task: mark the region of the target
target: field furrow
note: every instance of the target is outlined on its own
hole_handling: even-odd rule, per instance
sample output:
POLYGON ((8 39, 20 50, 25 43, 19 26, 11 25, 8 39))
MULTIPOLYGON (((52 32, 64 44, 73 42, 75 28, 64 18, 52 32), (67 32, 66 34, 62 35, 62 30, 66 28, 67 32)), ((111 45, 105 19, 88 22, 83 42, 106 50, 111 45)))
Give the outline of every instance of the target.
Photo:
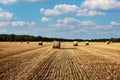
POLYGON ((20 77, 22 78, 23 75, 25 77, 26 75, 24 74, 28 74, 31 69, 34 68, 35 65, 39 63, 39 60, 45 59, 43 58, 46 57, 49 53, 51 50, 51 48, 50 47, 46 47, 44 48, 40 48, 39 50, 35 50, 34 52, 34 50, 29 52, 29 51, 25 53, 22 53, 18 55, 13 56, 9 58, 0 60, 0 67, 1 65, 0 72, 0 78, 3 78, 4 80, 4 77, 13 80, 11 79, 16 79, 20 77), (7 76, 5 75, 8 74, 7 76))
POLYGON ((27 44, 17 43, 2 43, 2 45, 0 47, 0 56, 4 56, 2 57, 0 57, 0 80, 120 80, 120 60, 119 43, 113 43, 109 45, 107 45, 103 43, 89 43, 91 44, 87 46, 83 43, 79 43, 79 46, 73 46, 73 43, 69 42, 62 42, 61 44, 61 48, 59 49, 53 49, 52 47, 52 43, 45 43, 45 45, 43 46, 38 46, 38 44, 36 43, 27 44), (9 44, 8 46, 6 45, 9 44))
MULTIPOLYGON (((119 74, 120 76, 120 63, 118 62, 119 60, 118 58, 114 59, 116 58, 112 58, 115 56, 109 56, 111 55, 104 53, 105 54, 101 54, 104 52, 96 52, 96 49, 92 49, 89 47, 83 48, 82 46, 80 49, 80 46, 78 50, 77 48, 77 53, 80 53, 80 51, 84 53, 81 55, 82 54, 78 54, 79 58, 82 60, 83 60, 84 65, 88 66, 87 67, 86 73, 87 72, 90 76, 94 76, 90 78, 95 78, 95 76, 99 78, 97 79, 100 79, 105 80, 109 78, 111 80, 115 79, 116 80, 120 79, 119 74)), ((99 50, 101 51, 100 48, 99 50)))

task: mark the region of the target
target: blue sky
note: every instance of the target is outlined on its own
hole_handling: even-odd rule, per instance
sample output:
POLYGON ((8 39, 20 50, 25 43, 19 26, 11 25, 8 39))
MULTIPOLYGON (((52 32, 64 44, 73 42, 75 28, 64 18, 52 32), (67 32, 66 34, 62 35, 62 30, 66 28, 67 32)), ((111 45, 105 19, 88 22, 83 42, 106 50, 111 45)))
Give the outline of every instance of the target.
POLYGON ((67 38, 72 38, 72 39, 76 38, 83 39, 110 38, 114 37, 116 38, 120 37, 120 0, 0 0, 0 34, 22 34, 38 36, 39 35, 47 37, 67 38))

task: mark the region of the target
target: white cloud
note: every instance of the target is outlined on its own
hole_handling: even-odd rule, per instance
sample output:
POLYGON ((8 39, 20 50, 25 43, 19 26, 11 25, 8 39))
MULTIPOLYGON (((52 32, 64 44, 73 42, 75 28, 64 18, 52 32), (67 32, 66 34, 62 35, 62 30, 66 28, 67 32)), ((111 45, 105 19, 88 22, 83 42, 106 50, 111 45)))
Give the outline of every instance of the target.
POLYGON ((14 20, 13 13, 8 12, 1 8, 0 9, 0 27, 9 26, 34 26, 36 24, 33 20, 32 22, 18 21, 17 20, 15 21, 11 21, 13 18, 14 20))
POLYGON ((63 4, 58 4, 60 5, 56 5, 53 9, 46 9, 42 8, 41 7, 40 12, 46 15, 57 15, 66 14, 70 13, 75 12, 80 8, 75 5, 71 5, 63 4))
POLYGON ((75 32, 86 32, 96 30, 100 29, 98 30, 109 30, 114 28, 114 26, 120 26, 120 23, 112 21, 111 23, 105 25, 97 24, 91 21, 85 20, 87 21, 82 21, 78 19, 72 18, 66 18, 62 19, 59 19, 58 18, 57 23, 49 25, 52 27, 55 27, 59 29, 67 30, 68 32, 68 30, 72 32, 72 31, 75 32))
POLYGON ((28 3, 41 2, 45 2, 54 1, 52 0, 0 0, 0 3, 5 4, 10 4, 21 3, 28 2, 28 3))
POLYGON ((13 18, 14 20, 13 13, 8 12, 1 8, 0 9, 0 27, 9 26, 34 26, 36 23, 34 21, 30 22, 19 21, 15 20, 17 21, 11 21, 13 18))
POLYGON ((62 23, 66 24, 73 23, 79 23, 81 21, 74 18, 65 18, 63 19, 59 19, 58 18, 57 23, 62 23))
POLYGON ((97 25, 92 29, 100 29, 104 30, 113 29, 115 25, 116 26, 120 26, 120 23, 118 22, 113 21, 108 24, 104 25, 95 24, 97 25))
POLYGON ((101 15, 105 15, 105 13, 104 12, 100 12, 92 10, 84 9, 79 9, 77 13, 78 16, 94 16, 101 15))
POLYGON ((1 8, 0 9, 0 20, 11 20, 13 17, 13 13, 8 12, 4 10, 1 8))
POLYGON ((57 15, 68 14, 75 13, 76 14, 77 12, 77 16, 95 16, 100 15, 101 16, 105 15, 105 12, 95 11, 97 10, 92 10, 85 8, 81 8, 75 5, 74 5, 60 4, 59 5, 55 5, 53 9, 47 9, 41 8, 40 11, 42 13, 45 15, 49 16, 52 15, 57 15))
POLYGON ((12 27, 13 26, 22 26, 26 24, 26 22, 19 21, 15 21, 10 23, 12 27))
POLYGON ((110 23, 112 26, 120 26, 120 23, 113 21, 110 23))
POLYGON ((87 32, 87 28, 88 26, 92 26, 95 25, 93 22, 89 21, 81 21, 77 19, 73 18, 66 18, 62 19, 58 19, 56 24, 53 24, 49 26, 54 27, 58 29, 59 30, 66 31, 72 33, 77 33, 84 32, 82 33, 87 32))
POLYGON ((35 21, 29 22, 17 21, 13 21, 12 23, 11 21, 11 26, 33 26, 37 23, 33 22, 35 21))
POLYGON ((10 22, 0 22, 0 27, 9 26, 10 24, 10 22))
POLYGON ((97 29, 107 30, 113 28, 113 26, 111 25, 97 25, 92 29, 96 29, 99 30, 97 29))
POLYGON ((95 25, 95 23, 91 21, 81 21, 80 25, 81 24, 83 26, 91 26, 95 25))
POLYGON ((41 20, 41 22, 48 22, 50 19, 46 17, 42 17, 41 20))
POLYGON ((17 2, 17 0, 0 0, 0 3, 4 4, 8 4, 17 2))
POLYGON ((36 23, 34 21, 30 22, 16 21, 11 21, 13 22, 0 22, 0 27, 10 26, 14 27, 19 26, 34 26, 36 23))
POLYGON ((35 26, 36 24, 36 22, 32 21, 33 22, 29 22, 29 26, 35 26))
POLYGON ((116 8, 120 8, 120 1, 114 0, 86 0, 82 3, 81 7, 87 8, 90 9, 100 9, 107 10, 116 8))
POLYGON ((57 22, 57 24, 62 24, 66 26, 71 25, 86 26, 91 26, 95 25, 95 23, 90 21, 81 21, 77 19, 73 18, 65 18, 62 20, 63 19, 58 19, 57 22))
POLYGON ((57 23, 49 25, 49 26, 57 28, 61 30, 62 28, 62 31, 68 31, 77 33, 80 32, 87 32, 87 28, 91 28, 96 25, 94 22, 90 21, 82 21, 78 19, 76 19, 71 17, 71 18, 58 19, 57 22, 57 23))

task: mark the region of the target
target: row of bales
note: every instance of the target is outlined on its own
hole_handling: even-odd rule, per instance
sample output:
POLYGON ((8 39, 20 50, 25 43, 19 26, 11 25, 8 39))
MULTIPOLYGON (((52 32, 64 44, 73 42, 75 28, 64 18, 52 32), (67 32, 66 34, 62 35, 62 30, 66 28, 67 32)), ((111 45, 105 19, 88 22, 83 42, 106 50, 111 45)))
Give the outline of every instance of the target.
MULTIPOLYGON (((58 41, 54 41, 53 44, 53 48, 60 48, 60 42, 58 41)), ((78 46, 78 41, 74 41, 73 44, 73 46, 78 46)), ((86 40, 85 45, 89 45, 89 42, 87 41, 86 40)), ((110 41, 106 41, 106 44, 110 44, 110 41)))
MULTIPOLYGON (((73 44, 73 46, 78 46, 78 41, 74 41, 73 44)), ((87 41, 86 40, 85 45, 89 45, 89 42, 87 41)))
MULTIPOLYGON (((78 46, 78 41, 74 41, 73 44, 73 46, 78 46)), ((90 44, 87 40, 85 43, 85 45, 89 45, 90 44)), ((104 42, 107 44, 108 44, 112 43, 109 41, 104 42)))
MULTIPOLYGON (((61 45, 60 42, 61 41, 53 41, 52 45, 53 49, 58 48, 59 49, 61 45)), ((78 41, 74 41, 73 44, 73 46, 78 46, 78 41)), ((85 45, 89 45, 91 44, 87 41, 86 40, 85 45)), ((43 45, 42 41, 41 41, 37 44, 42 45, 43 45)), ((106 44, 110 44, 110 41, 106 41, 106 44)))
MULTIPOLYGON (((54 49, 57 48, 59 49, 61 45, 59 41, 53 41, 53 47, 54 49)), ((73 44, 73 46, 78 46, 78 41, 74 41, 73 44)), ((86 40, 85 45, 89 45, 89 42, 87 41, 86 40)))
MULTIPOLYGON (((60 41, 53 41, 52 45, 53 49, 58 48, 59 49, 61 45, 60 41)), ((73 46, 78 46, 78 41, 74 41, 73 44, 73 46)), ((43 45, 43 43, 44 42, 40 41, 38 43, 39 47, 41 45, 43 45)), ((91 44, 87 41, 86 40, 85 45, 89 45, 91 44)), ((110 41, 107 41, 104 43, 109 44, 110 44, 110 41)), ((25 42, 28 44, 31 42, 27 41, 25 42)), ((20 42, 23 43, 23 41, 20 42)), ((10 42, 11 44, 11 41, 10 42)))

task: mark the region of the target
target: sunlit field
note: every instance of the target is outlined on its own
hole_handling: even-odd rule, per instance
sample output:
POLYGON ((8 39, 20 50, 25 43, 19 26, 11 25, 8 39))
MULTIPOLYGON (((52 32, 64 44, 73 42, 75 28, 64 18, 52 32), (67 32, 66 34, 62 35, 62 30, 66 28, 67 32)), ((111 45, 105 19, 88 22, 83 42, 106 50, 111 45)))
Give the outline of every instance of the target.
POLYGON ((43 45, 38 45, 38 42, 32 42, 28 43, 24 42, 23 43, 19 42, 0 42, 0 80, 120 80, 120 43, 113 43, 107 44, 103 42, 89 42, 89 45, 85 45, 85 42, 79 42, 79 45, 77 46, 73 46, 73 42, 61 42, 61 48, 59 49, 53 49, 52 44, 52 42, 43 42, 43 45))

